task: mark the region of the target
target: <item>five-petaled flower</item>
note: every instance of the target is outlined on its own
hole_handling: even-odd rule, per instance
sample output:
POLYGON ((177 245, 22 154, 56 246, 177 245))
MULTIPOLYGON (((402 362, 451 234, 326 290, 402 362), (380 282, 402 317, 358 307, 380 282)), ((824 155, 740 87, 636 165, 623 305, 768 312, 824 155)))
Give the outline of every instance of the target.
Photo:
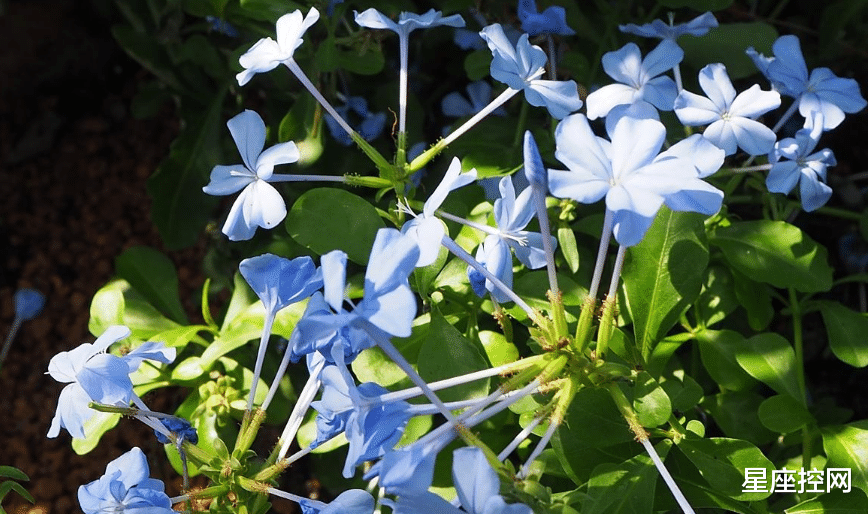
POLYGON ((301 11, 297 10, 282 16, 278 19, 276 26, 277 42, 269 37, 260 40, 244 54, 240 56, 239 61, 244 70, 236 76, 239 85, 243 86, 257 73, 270 71, 282 63, 286 64, 293 59, 294 51, 303 43, 302 34, 319 19, 319 13, 316 8, 311 8, 307 15, 303 17, 301 11))
POLYGON ((681 122, 688 126, 708 125, 703 134, 710 141, 725 151, 727 155, 733 155, 739 147, 752 156, 769 153, 777 137, 771 129, 755 119, 761 115, 780 106, 780 95, 774 91, 762 91, 757 84, 737 95, 723 65, 718 63, 705 66, 699 73, 699 84, 708 97, 703 97, 687 91, 682 91, 675 100, 675 112, 681 122))
POLYGON ((538 12, 535 0, 519 0, 517 10, 518 17, 521 22, 522 30, 531 36, 535 36, 541 34, 552 34, 566 36, 575 35, 575 31, 570 28, 566 22, 566 13, 564 8, 560 6, 550 6, 541 12, 538 12))
POLYGON ((246 110, 226 122, 231 134, 242 156, 243 164, 215 166, 211 172, 209 184, 203 188, 204 193, 220 196, 242 191, 232 206, 222 231, 232 241, 252 239, 257 227, 272 228, 282 221, 286 215, 286 206, 280 194, 268 181, 280 179, 272 173, 276 165, 296 162, 301 155, 294 142, 279 143, 263 151, 266 133, 266 127, 260 116, 254 111, 246 110))
POLYGON ((832 190, 825 182, 827 167, 836 165, 835 156, 829 148, 814 152, 823 128, 822 114, 815 112, 806 127, 798 131, 793 138, 786 138, 779 141, 769 155, 769 161, 772 165, 766 181, 769 192, 788 194, 798 182, 800 189, 800 196, 804 209, 809 212, 823 206, 831 196, 832 190))
POLYGON ((135 447, 107 465, 105 474, 97 480, 78 488, 78 499, 82 510, 87 514, 120 513, 125 512, 155 514, 173 514, 171 499, 165 494, 163 482, 149 477, 149 466, 141 448, 135 447))
POLYGON ((175 359, 175 348, 164 348, 162 343, 146 342, 121 358, 105 352, 110 345, 129 336, 131 331, 125 326, 111 326, 92 344, 86 343, 70 351, 60 352, 49 361, 48 372, 58 382, 69 383, 61 392, 56 413, 47 436, 52 438, 57 436, 61 428, 66 428, 73 437, 85 438, 84 424, 97 412, 88 407, 90 401, 106 404, 127 406, 133 397, 132 383, 128 375, 138 369, 143 360, 152 360, 168 363, 175 359))
POLYGON ((623 32, 649 38, 655 38, 673 40, 673 41, 686 34, 698 37, 704 35, 713 28, 718 27, 718 23, 712 12, 707 12, 684 24, 675 24, 671 21, 667 24, 662 20, 656 19, 649 23, 641 25, 632 24, 619 25, 619 29, 623 32))

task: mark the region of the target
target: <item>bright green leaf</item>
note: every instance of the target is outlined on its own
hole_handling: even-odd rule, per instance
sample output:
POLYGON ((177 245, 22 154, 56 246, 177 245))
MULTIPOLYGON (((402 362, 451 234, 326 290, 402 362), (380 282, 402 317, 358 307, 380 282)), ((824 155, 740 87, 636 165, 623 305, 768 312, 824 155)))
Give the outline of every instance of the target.
POLYGON ((728 330, 719 331, 705 330, 698 333, 696 339, 699 345, 701 359, 710 376, 723 388, 733 390, 745 390, 753 386, 755 382, 752 377, 743 370, 736 359, 736 355, 746 343, 745 338, 739 333, 728 330))
POLYGON ((565 259, 570 270, 574 273, 579 270, 580 262, 579 253, 577 248, 577 244, 574 232, 567 225, 557 228, 558 248, 565 259))
MULTIPOLYGON (((659 473, 650 457, 641 454, 619 464, 602 464, 594 469, 588 484, 588 495, 583 504, 582 514, 649 514, 653 512, 655 490, 659 473)), ((665 458, 671 443, 666 441, 657 446, 661 458, 665 458)))
POLYGON ((851 490, 848 494, 840 490, 835 490, 804 501, 794 506, 784 510, 784 514, 863 514, 868 511, 868 498, 865 493, 860 490, 851 490))
POLYGON ((861 489, 868 494, 868 419, 843 425, 821 427, 821 431, 825 453, 828 457, 827 468, 850 468, 852 487, 861 489))
POLYGON ((709 412, 716 423, 727 437, 743 439, 757 445, 765 444, 775 439, 777 435, 766 428, 760 421, 758 415, 759 406, 765 400, 762 396, 754 392, 748 391, 727 391, 712 396, 708 396, 700 403, 701 407, 709 412))
MULTIPOLYGON (((705 36, 699 37, 687 36, 679 38, 678 42, 685 52, 684 62, 697 71, 709 63, 721 63, 726 66, 727 74, 734 80, 758 74, 757 68, 744 51, 752 46, 759 52, 769 55, 771 46, 779 34, 772 25, 762 22, 752 22, 748 23, 726 23, 708 32, 705 36)), ((709 3, 714 2, 732 3, 732 0, 705 0, 709 3)), ((712 10, 696 7, 698 11, 712 10)), ((689 4, 694 4, 693 0, 684 0, 689 4)))
POLYGON ((794 350, 786 339, 776 333, 763 333, 752 337, 746 341, 736 353, 736 360, 743 369, 754 378, 766 384, 780 394, 786 394, 794 398, 801 398, 797 375, 797 364, 794 350))
POLYGON ((837 302, 829 301, 822 301, 818 303, 822 314, 832 352, 842 361, 855 367, 865 367, 868 363, 868 317, 852 310, 837 302))
POLYGON ((84 431, 87 437, 83 439, 73 438, 71 445, 76 454, 81 455, 88 453, 95 448, 104 433, 116 426, 122 415, 102 412, 96 412, 93 416, 84 423, 84 431))
MULTIPOLYGON (((466 338, 440 315, 433 312, 429 335, 423 343, 418 355, 418 373, 427 382, 437 381, 489 368, 489 364, 484 349, 479 341, 466 338)), ((468 384, 450 388, 437 393, 443 401, 457 401, 485 397, 489 391, 489 379, 484 379, 468 384)))
POLYGON ((744 477, 744 469, 749 468, 766 468, 766 476, 771 476, 775 467, 763 454, 758 448, 748 442, 736 439, 718 438, 702 439, 690 437, 683 439, 677 446, 697 468, 701 476, 714 488, 735 500, 746 501, 756 501, 767 497, 772 493, 764 492, 742 492, 744 477))
POLYGON ((650 374, 645 371, 640 371, 636 379, 632 397, 633 403, 633 407, 639 418, 639 422, 646 427, 655 427, 660 425, 667 421, 672 413, 672 407, 670 399, 664 390, 650 374))
POLYGON ((636 344, 645 359, 649 357, 654 345, 661 340, 677 321, 682 312, 694 301, 700 291, 708 258, 708 252, 704 239, 703 216, 693 213, 676 212, 662 208, 641 243, 629 249, 622 273, 626 304, 633 322, 636 344))

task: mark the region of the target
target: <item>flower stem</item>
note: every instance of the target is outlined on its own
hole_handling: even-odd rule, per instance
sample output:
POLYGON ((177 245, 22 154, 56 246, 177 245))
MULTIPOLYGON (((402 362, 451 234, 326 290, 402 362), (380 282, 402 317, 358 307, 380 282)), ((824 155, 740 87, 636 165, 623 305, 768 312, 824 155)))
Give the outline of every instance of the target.
POLYGON ((288 419, 283 432, 278 440, 278 445, 280 445, 280 450, 278 454, 278 460, 283 459, 288 451, 290 445, 302 423, 305 414, 318 391, 321 385, 320 375, 325 365, 325 359, 323 359, 311 371, 308 379, 288 419))
MULTIPOLYGON (((620 276, 627 247, 621 245, 618 250, 615 262, 610 285, 608 293, 603 303, 603 310, 600 323, 598 330, 598 335, 596 353, 598 359, 603 358, 608 348, 608 342, 614 329, 614 314, 617 301, 617 292, 620 276)), ((643 357, 647 360, 649 356, 645 355, 643 347, 643 357)))

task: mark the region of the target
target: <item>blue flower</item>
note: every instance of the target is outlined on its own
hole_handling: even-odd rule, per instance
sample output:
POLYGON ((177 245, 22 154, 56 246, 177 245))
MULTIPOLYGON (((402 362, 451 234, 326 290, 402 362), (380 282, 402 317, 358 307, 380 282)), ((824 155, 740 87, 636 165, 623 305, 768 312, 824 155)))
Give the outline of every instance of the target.
POLYGON ((788 194, 798 182, 800 189, 800 196, 804 209, 809 212, 825 205, 832 193, 831 188, 825 184, 827 167, 836 165, 836 161, 831 150, 825 149, 818 152, 814 152, 823 128, 822 116, 818 111, 810 120, 809 125, 795 133, 795 138, 784 138, 776 144, 769 156, 769 161, 772 166, 766 181, 769 192, 788 194))
MULTIPOLYGON (((369 112, 367 102, 363 97, 350 96, 352 97, 347 97, 345 105, 334 108, 346 121, 351 118, 350 114, 353 113, 360 121, 352 126, 361 137, 367 141, 370 141, 378 137, 382 133, 386 120, 386 116, 384 112, 374 113, 369 112)), ((338 142, 344 146, 349 146, 353 144, 351 137, 330 114, 326 113, 325 118, 326 124, 331 134, 338 142)))
MULTIPOLYGON (((497 229, 493 229, 480 246, 477 252, 476 259, 507 286, 512 287, 513 271, 511 249, 522 264, 531 269, 536 269, 546 265, 546 259, 543 247, 543 234, 523 230, 533 217, 536 211, 533 201, 533 187, 526 187, 517 198, 511 176, 505 176, 499 182, 500 196, 494 203, 494 217, 497 229)), ((493 298, 501 303, 509 301, 509 297, 502 291, 486 280, 485 289, 491 292, 493 298)), ((468 266, 468 274, 475 292, 479 295, 480 272, 468 266)), ((554 247, 556 240, 549 236, 554 247)))
POLYGON ((211 30, 225 35, 232 38, 236 38, 239 37, 239 32, 232 24, 220 18, 208 14, 205 19, 211 30))
POLYGON ((776 134, 765 125, 755 120, 759 116, 780 106, 780 95, 774 91, 762 91, 757 84, 737 95, 723 64, 716 63, 705 66, 699 73, 699 84, 708 97, 703 97, 687 91, 682 91, 675 100, 675 112, 682 124, 693 126, 708 125, 703 134, 710 141, 725 151, 727 155, 733 155, 739 147, 751 155, 767 154, 775 144, 776 134))
POLYGON ((637 45, 630 43, 618 50, 604 54, 602 61, 604 71, 618 83, 605 86, 589 94, 586 101, 588 119, 594 119, 608 115, 616 106, 640 104, 651 104, 658 110, 671 111, 678 92, 676 84, 670 77, 661 75, 679 64, 683 58, 683 50, 671 40, 664 40, 643 59, 637 45))
POLYGON ((122 358, 105 352, 110 345, 129 336, 131 332, 126 326, 110 326, 93 344, 85 343, 73 350, 61 352, 53 357, 49 363, 48 372, 58 382, 69 383, 61 392, 57 409, 47 436, 51 438, 58 436, 60 428, 65 428, 74 438, 85 438, 84 423, 96 413, 88 405, 91 401, 99 403, 128 406, 133 394, 132 383, 128 375, 137 369, 143 359, 147 359, 167 363, 175 359, 175 348, 163 348, 161 343, 145 343, 139 351, 135 351, 122 358))
POLYGON ((80 505, 85 514, 121 513, 127 511, 133 513, 162 514, 173 514, 171 501, 164 491, 164 484, 160 480, 149 478, 149 469, 147 461, 143 453, 137 446, 108 464, 104 475, 97 480, 78 488, 78 498, 80 505))
POLYGON ((357 386, 344 366, 328 366, 322 371, 323 391, 321 399, 310 404, 318 413, 316 418, 317 436, 313 446, 320 444, 343 431, 349 443, 349 449, 343 472, 344 478, 352 478, 355 467, 364 462, 375 459, 392 449, 402 435, 407 422, 411 416, 410 405, 403 401, 382 402, 380 398, 389 391, 375 383, 365 383, 357 386))
POLYGON ((428 266, 436 260, 439 253, 442 238, 446 233, 446 228, 444 224, 435 214, 445 199, 449 192, 464 186, 476 180, 477 174, 475 168, 462 173, 460 160, 454 157, 441 182, 425 203, 422 211, 419 215, 405 223, 401 231, 415 241, 419 248, 419 258, 415 265, 417 267, 428 266))
POLYGON ((419 258, 419 250, 415 242, 395 229, 379 229, 368 261, 377 265, 368 266, 365 276, 364 298, 350 310, 344 309, 345 269, 347 256, 344 252, 336 250, 323 256, 321 260, 324 290, 323 294, 317 293, 312 296, 305 312, 297 324, 291 339, 293 361, 314 351, 319 351, 332 363, 351 362, 361 351, 374 345, 376 339, 390 336, 405 337, 410 336, 416 311, 415 297, 409 286, 408 278, 419 258))
POLYGON ((577 114, 564 119, 556 129, 556 156, 570 171, 549 170, 549 190, 556 197, 573 199, 581 203, 593 203, 605 197, 607 210, 613 219, 613 233, 620 245, 633 246, 640 242, 663 203, 672 209, 700 212, 710 214, 718 211, 724 194, 701 180, 718 169, 724 161, 724 152, 696 136, 683 141, 658 155, 667 131, 659 121, 621 118, 610 136, 610 142, 593 134, 585 116, 577 114))
POLYGON ((684 35, 689 34, 698 37, 705 35, 710 29, 718 27, 718 23, 712 12, 707 12, 686 23, 675 25, 671 23, 668 24, 661 20, 656 19, 649 23, 641 25, 631 24, 619 25, 619 29, 623 32, 649 38, 658 38, 662 39, 675 40, 684 35))
MULTIPOLYGON (((176 435, 179 441, 188 441, 193 444, 198 444, 198 435, 197 430, 193 427, 189 421, 179 418, 174 417, 170 418, 161 418, 160 421, 164 427, 176 435)), ((158 441, 163 444, 167 444, 171 443, 170 439, 161 432, 155 430, 155 435, 158 441)))
POLYGON ((544 106, 554 118, 560 119, 581 108, 582 102, 578 94, 578 89, 575 81, 562 81, 542 80, 538 78, 544 73, 544 68, 547 58, 542 49, 529 43, 527 34, 522 35, 517 44, 513 45, 506 36, 500 24, 494 24, 484 28, 480 33, 494 55, 491 65, 491 76, 514 90, 525 92, 525 97, 530 104, 539 107, 544 106))
POLYGON ((264 305, 267 313, 273 315, 285 307, 309 297, 323 285, 322 273, 315 265, 310 257, 306 256, 299 257, 291 260, 271 254, 264 254, 256 257, 245 259, 239 264, 239 271, 264 305))
POLYGON ((829 69, 824 67, 816 68, 809 73, 797 37, 792 35, 785 35, 777 39, 773 45, 774 58, 769 59, 749 48, 748 52, 760 70, 770 81, 775 89, 782 94, 795 98, 798 103, 799 112, 807 119, 811 117, 811 113, 820 112, 823 117, 823 130, 828 130, 836 127, 843 121, 845 114, 858 112, 866 106, 866 101, 861 95, 858 83, 852 79, 838 77, 829 69))
POLYGON ((293 142, 278 143, 263 152, 266 130, 264 122, 256 112, 248 109, 226 122, 231 134, 242 156, 243 164, 215 166, 211 172, 209 184, 202 189, 205 193, 218 196, 229 195, 242 190, 232 207, 221 231, 232 241, 252 239, 257 227, 272 228, 282 221, 286 214, 286 207, 283 199, 276 189, 267 182, 272 178, 275 165, 296 162, 301 155, 293 142))
POLYGON ((422 15, 404 12, 400 13, 398 21, 393 21, 372 7, 361 13, 355 12, 355 20, 358 25, 368 28, 392 30, 405 39, 413 30, 438 26, 464 27, 465 22, 459 14, 443 17, 441 12, 432 9, 422 15))
POLYGON ((575 35, 575 32, 566 23, 566 14, 564 8, 559 6, 551 6, 547 8, 541 13, 538 12, 535 0, 519 0, 518 4, 517 13, 518 17, 521 22, 522 30, 531 36, 535 36, 541 34, 553 34, 565 36, 575 35))
POLYGON ((319 13, 315 8, 311 8, 307 15, 303 17, 301 11, 297 10, 280 17, 276 24, 276 42, 270 37, 261 39, 245 53, 239 57, 239 61, 244 70, 235 76, 240 86, 245 85, 255 74, 272 70, 280 64, 293 60, 294 51, 303 43, 302 34, 319 19, 319 13))

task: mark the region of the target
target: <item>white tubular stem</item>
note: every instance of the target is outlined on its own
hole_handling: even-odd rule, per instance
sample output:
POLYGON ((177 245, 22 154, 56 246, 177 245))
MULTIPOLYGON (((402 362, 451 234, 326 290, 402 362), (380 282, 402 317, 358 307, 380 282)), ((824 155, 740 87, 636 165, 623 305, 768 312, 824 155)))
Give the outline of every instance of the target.
POLYGON ((517 475, 518 478, 526 478, 529 473, 530 467, 546 447, 553 436, 556 429, 558 428, 559 424, 550 421, 550 425, 527 460, 522 467, 517 475))
POLYGON ((534 418, 531 423, 520 432, 516 436, 498 455, 497 457, 499 461, 503 461, 508 456, 523 442, 542 421, 543 417, 534 418))
POLYGON ((335 182, 345 183, 347 179, 343 176, 311 175, 276 174, 273 174, 272 177, 267 180, 267 182, 295 182, 312 181, 335 182))
POLYGON ((650 442, 647 437, 639 437, 640 442, 645 448, 658 470, 661 476, 685 514, 696 514, 676 484, 653 446, 650 442))
POLYGON ((257 389, 268 344, 268 340, 271 334, 275 313, 271 312, 267 312, 265 318, 256 360, 254 370, 252 383, 247 404, 247 413, 252 411, 255 394, 257 389))
POLYGON ((283 432, 277 443, 281 445, 277 460, 283 459, 288 451, 291 443, 300 427, 306 412, 317 393, 321 385, 320 374, 325 365, 324 359, 312 372, 301 393, 291 413, 283 432))
POLYGON ((497 97, 487 106, 477 113, 466 122, 447 136, 447 137, 436 144, 441 148, 446 147, 488 115, 520 91, 512 88, 508 88, 497 97))
POLYGON ((304 72, 292 58, 284 63, 302 84, 314 97, 322 106, 338 123, 351 137, 355 132, 349 125, 336 111, 326 99, 322 95, 308 78, 304 72))
POLYGON ((400 66, 399 75, 399 133, 406 134, 406 118, 408 87, 408 74, 409 32, 398 31, 399 39, 400 66))
POLYGON ((590 285, 588 296, 596 299, 602 275, 603 268, 605 263, 605 259, 612 231, 613 217, 612 212, 606 209, 600 243, 598 250, 591 286, 590 285))
MULTIPOLYGON (((459 385, 505 373, 512 372, 515 368, 515 362, 501 366, 487 369, 431 383, 427 386, 433 391, 435 391, 459 385)), ((380 398, 383 403, 388 401, 405 400, 418 396, 422 394, 422 390, 417 387, 385 394, 380 398)))

